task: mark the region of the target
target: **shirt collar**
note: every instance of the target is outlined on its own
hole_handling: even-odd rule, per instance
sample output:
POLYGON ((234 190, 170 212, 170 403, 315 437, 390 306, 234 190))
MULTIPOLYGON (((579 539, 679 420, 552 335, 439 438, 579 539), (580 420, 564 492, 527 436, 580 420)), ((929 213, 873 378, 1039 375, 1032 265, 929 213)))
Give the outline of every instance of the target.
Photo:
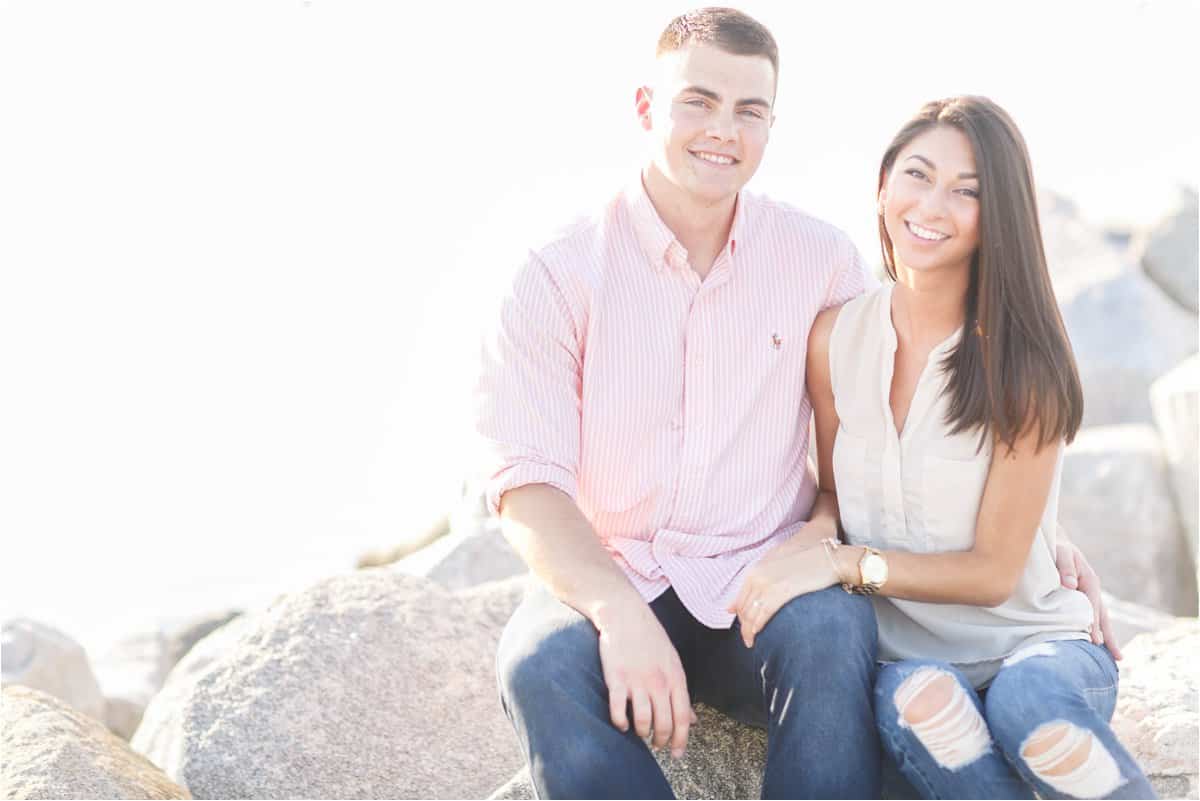
MULTIPOLYGON (((624 193, 634 232, 640 246, 652 267, 658 272, 669 267, 684 268, 688 266, 686 250, 658 214, 646 191, 640 173, 629 184, 624 193)), ((728 247, 730 260, 732 264, 745 227, 745 208, 747 200, 744 192, 739 192, 735 204, 734 218, 731 226, 728 247)))

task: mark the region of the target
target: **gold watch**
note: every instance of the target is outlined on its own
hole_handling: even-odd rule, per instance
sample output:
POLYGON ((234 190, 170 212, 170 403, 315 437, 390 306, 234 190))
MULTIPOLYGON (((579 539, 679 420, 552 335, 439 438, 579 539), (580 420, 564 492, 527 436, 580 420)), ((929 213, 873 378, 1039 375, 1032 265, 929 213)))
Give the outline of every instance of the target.
POLYGON ((876 594, 888 580, 888 564, 882 552, 864 545, 864 552, 858 561, 859 575, 859 584, 845 587, 852 592, 869 595, 876 594))

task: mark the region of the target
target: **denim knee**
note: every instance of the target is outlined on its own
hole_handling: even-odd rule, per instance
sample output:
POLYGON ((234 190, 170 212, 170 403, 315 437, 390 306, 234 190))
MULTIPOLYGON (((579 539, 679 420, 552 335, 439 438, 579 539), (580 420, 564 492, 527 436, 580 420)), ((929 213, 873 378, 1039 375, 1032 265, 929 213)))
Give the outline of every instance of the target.
POLYGON ((520 705, 546 699, 548 694, 576 695, 582 698, 597 680, 603 683, 599 665, 598 639, 593 630, 576 632, 571 629, 560 629, 541 639, 533 638, 510 623, 501 636, 497 651, 496 664, 498 682, 505 702, 520 705))
POLYGON ((822 665, 827 668, 831 662, 866 665, 874 673, 878 644, 878 629, 873 607, 868 597, 848 593, 839 587, 831 588, 797 597, 783 606, 766 625, 759 636, 767 642, 792 646, 808 644, 817 647, 801 649, 820 659, 822 665))

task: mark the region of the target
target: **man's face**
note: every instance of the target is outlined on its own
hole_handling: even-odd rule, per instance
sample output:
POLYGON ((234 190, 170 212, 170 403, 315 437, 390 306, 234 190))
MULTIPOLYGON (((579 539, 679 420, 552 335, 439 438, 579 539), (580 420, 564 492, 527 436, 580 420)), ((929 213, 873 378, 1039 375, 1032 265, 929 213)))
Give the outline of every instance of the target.
POLYGON ((709 45, 694 45, 659 57, 656 85, 638 92, 638 111, 643 127, 653 136, 652 167, 698 202, 708 205, 730 198, 746 184, 761 163, 773 119, 772 108, 775 86, 775 70, 767 58, 760 56, 738 56, 709 45))

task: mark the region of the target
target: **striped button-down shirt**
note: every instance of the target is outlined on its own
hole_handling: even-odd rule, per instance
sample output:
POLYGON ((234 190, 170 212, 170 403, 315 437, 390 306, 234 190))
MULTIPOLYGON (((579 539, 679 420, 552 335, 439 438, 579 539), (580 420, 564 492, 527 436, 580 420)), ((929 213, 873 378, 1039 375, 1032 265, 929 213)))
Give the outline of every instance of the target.
POLYGON ((738 196, 729 240, 703 281, 689 265, 687 252, 664 224, 638 179, 594 217, 580 222, 530 254, 501 304, 499 320, 486 338, 476 397, 476 426, 487 452, 487 498, 494 513, 505 491, 531 483, 551 484, 572 498, 635 587, 648 602, 671 586, 695 618, 711 628, 728 628, 734 617, 725 610, 736 596, 745 568, 804 526, 817 490, 808 462, 810 406, 804 389, 807 335, 816 313, 859 294, 873 282, 849 238, 837 229, 787 206, 743 191, 738 196))

